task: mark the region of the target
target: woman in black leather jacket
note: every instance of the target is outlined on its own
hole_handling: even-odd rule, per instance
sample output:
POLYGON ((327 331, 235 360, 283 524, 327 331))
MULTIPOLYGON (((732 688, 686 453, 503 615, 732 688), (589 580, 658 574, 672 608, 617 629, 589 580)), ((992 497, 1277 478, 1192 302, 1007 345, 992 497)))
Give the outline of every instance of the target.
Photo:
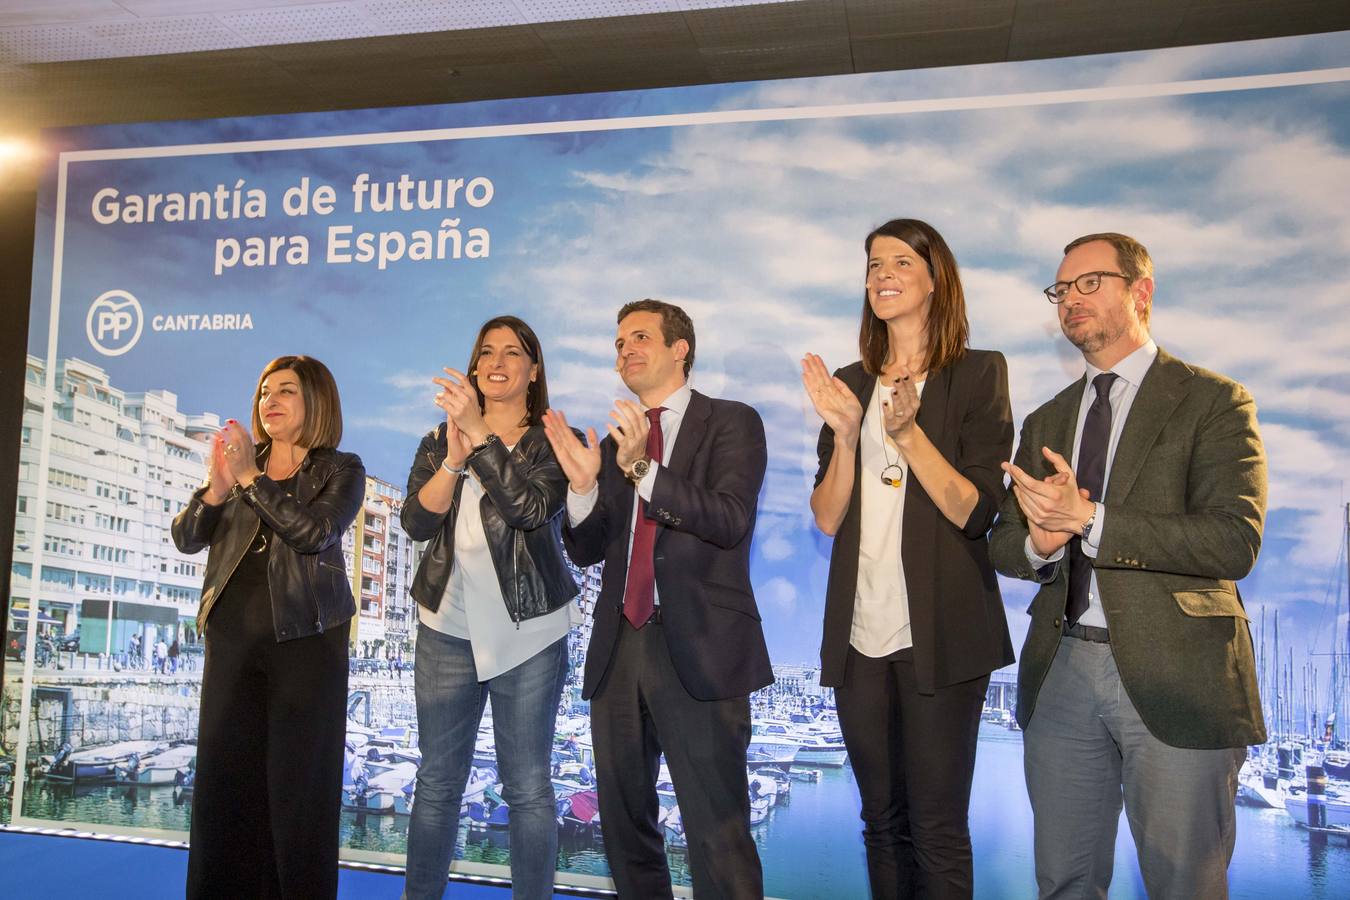
POLYGON ((331 373, 320 361, 300 355, 275 359, 262 371, 254 397, 251 435, 232 419, 212 441, 207 481, 172 523, 173 542, 186 554, 210 547, 197 623, 206 643, 186 897, 335 897, 337 892, 338 832, 344 745, 349 621, 356 612, 340 542, 364 502, 365 470, 358 456, 336 450, 342 431, 340 400, 331 373))
POLYGON ((562 554, 559 524, 568 485, 539 423, 548 401, 543 355, 537 338, 526 322, 504 315, 482 325, 472 350, 468 376, 447 368, 435 401, 447 418, 421 440, 410 474, 402 521, 406 534, 428 543, 412 587, 420 618, 415 664, 415 686, 421 756, 409 833, 405 897, 441 898, 457 837, 460 811, 486 699, 491 696, 496 759, 508 813, 514 898, 551 898, 557 850, 555 799, 550 776, 555 717, 566 673, 570 602, 579 592, 562 554))

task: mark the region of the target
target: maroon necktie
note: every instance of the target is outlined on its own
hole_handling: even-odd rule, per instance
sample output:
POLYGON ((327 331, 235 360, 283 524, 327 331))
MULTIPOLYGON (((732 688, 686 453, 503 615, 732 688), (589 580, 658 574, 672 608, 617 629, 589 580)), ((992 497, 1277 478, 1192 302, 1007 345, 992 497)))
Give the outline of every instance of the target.
MULTIPOLYGON (((637 514, 632 541, 624 598, 624 615, 634 628, 640 628, 651 619, 654 608, 654 544, 657 524, 646 516, 646 502, 639 496, 637 514)), ((663 439, 659 417, 666 408, 658 407, 645 411, 650 424, 646 447, 646 453, 653 463, 659 464, 663 457, 663 439)))

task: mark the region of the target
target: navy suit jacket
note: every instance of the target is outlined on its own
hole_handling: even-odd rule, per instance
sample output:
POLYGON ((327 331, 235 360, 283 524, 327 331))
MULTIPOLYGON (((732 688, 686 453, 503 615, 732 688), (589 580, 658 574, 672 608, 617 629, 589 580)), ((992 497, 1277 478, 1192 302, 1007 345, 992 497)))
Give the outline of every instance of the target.
MULTIPOLYGON (((659 467, 646 515, 659 526, 654 547, 654 569, 662 616, 662 628, 677 675, 688 694, 702 701, 744 696, 774 681, 749 573, 749 559, 758 499, 767 463, 764 428, 757 411, 744 403, 710 398, 694 390, 680 426, 669 465, 659 467)), ((585 670, 583 697, 589 699, 600 686, 609 667, 621 623, 635 488, 615 463, 616 445, 608 436, 601 443, 602 461, 597 504, 584 521, 563 527, 564 544, 572 561, 581 567, 605 562, 585 670)))

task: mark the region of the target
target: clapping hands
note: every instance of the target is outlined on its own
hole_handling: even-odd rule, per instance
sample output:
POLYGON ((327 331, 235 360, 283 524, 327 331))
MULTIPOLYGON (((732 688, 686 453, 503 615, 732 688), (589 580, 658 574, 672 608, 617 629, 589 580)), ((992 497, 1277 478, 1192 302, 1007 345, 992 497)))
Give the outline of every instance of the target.
POLYGON ((864 415, 861 405, 851 390, 840 379, 831 376, 821 357, 808 352, 802 361, 802 382, 815 411, 834 433, 836 440, 848 444, 856 442, 864 415))

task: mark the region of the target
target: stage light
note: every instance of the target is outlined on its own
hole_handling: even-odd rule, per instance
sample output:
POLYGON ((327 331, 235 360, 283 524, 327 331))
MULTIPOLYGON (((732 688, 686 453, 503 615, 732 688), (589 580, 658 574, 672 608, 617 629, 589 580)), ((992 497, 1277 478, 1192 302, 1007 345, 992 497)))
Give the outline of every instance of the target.
POLYGON ((32 162, 38 156, 37 144, 23 138, 0 136, 0 175, 15 170, 32 162))

